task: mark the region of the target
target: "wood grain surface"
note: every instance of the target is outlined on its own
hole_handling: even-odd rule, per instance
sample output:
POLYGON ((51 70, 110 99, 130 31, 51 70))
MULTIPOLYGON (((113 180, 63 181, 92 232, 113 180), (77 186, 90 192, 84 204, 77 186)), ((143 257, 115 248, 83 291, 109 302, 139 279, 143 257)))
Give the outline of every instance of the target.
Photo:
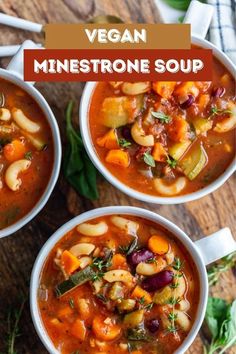
MULTIPOLYGON (((30 275, 33 264, 37 254, 50 235, 59 227, 73 216, 95 207, 114 205, 133 205, 152 210, 168 218, 184 230, 194 240, 214 232, 225 226, 229 226, 236 236, 235 211, 236 202, 235 189, 235 176, 231 177, 227 183, 214 193, 198 201, 176 206, 175 205, 163 206, 147 204, 128 197, 117 190, 102 178, 99 179, 100 199, 94 202, 83 199, 68 186, 61 175, 56 187, 49 201, 44 209, 32 222, 10 237, 0 240, 0 352, 7 353, 5 345, 4 347, 6 323, 5 315, 7 307, 16 305, 21 294, 28 296, 30 275)), ((149 0, 49 0, 0 0, 0 11, 15 16, 42 23, 65 22, 69 23, 83 22, 98 14, 109 14, 119 16, 126 22, 145 22, 150 23, 159 22, 160 17, 153 1, 149 0)), ((79 83, 41 83, 36 86, 49 103, 57 119, 60 128, 63 144, 65 143, 65 126, 64 113, 67 102, 71 99, 76 100, 76 107, 74 113, 74 122, 78 125, 78 117, 77 113, 83 84, 79 83)), ((28 301, 25 306, 20 324, 20 336, 16 342, 17 354, 43 354, 47 353, 37 336, 31 320, 28 301)), ((18 44, 27 39, 32 39, 39 43, 43 41, 44 36, 6 27, 0 25, 0 45, 18 44)), ((230 300, 236 295, 236 279, 230 270, 222 276, 218 284, 211 289, 211 294, 230 300)), ((205 338, 202 330, 187 353, 202 354, 202 348, 205 338)), ((4 68, 10 60, 6 58, 0 61, 0 66, 4 68)), ((234 354, 236 348, 227 352, 234 354)))

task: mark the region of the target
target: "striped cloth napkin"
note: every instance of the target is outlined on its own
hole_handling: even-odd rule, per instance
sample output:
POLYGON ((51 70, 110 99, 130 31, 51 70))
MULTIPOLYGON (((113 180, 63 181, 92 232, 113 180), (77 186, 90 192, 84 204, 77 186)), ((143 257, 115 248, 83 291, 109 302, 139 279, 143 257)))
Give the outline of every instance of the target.
POLYGON ((209 32, 209 40, 225 53, 236 65, 236 12, 235 14, 236 6, 236 0, 207 0, 208 3, 214 6, 215 11, 209 32))

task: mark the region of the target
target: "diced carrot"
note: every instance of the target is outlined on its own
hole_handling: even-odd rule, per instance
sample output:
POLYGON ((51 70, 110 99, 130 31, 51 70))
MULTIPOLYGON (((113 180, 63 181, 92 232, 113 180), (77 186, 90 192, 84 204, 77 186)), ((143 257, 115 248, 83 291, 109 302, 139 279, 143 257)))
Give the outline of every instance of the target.
POLYGON ((83 320, 77 319, 73 324, 70 331, 73 336, 80 340, 84 341, 86 336, 86 328, 83 320))
POLYGON ((173 118, 171 123, 167 128, 168 137, 173 141, 176 142, 183 142, 187 140, 188 140, 188 134, 189 126, 188 122, 184 119, 180 117, 176 116, 178 117, 173 118))
POLYGON ((152 152, 152 155, 155 161, 159 161, 162 162, 166 161, 167 153, 165 149, 161 143, 160 142, 156 142, 154 145, 152 152))
POLYGON ((176 82, 167 82, 159 81, 157 82, 153 82, 153 90, 157 93, 162 97, 168 99, 172 94, 175 88, 176 84, 176 82))
POLYGON ((112 340, 119 336, 121 331, 121 327, 116 324, 114 324, 110 318, 106 318, 98 315, 93 319, 92 328, 94 333, 98 339, 108 341, 112 340))
POLYGON ((117 136, 116 131, 115 129, 110 129, 105 135, 97 139, 97 143, 100 147, 104 147, 110 150, 111 149, 115 149, 119 148, 118 140, 117 136))
POLYGON ((198 107, 200 112, 203 112, 206 108, 210 101, 210 95, 208 94, 203 94, 199 96, 198 103, 198 107))
POLYGON ((61 308, 57 313, 57 317, 62 320, 67 317, 71 316, 73 313, 73 309, 69 306, 68 306, 61 308))
POLYGON ((126 259, 122 254, 118 254, 118 253, 114 255, 112 259, 112 264, 109 268, 109 270, 120 269, 127 269, 128 267, 126 259))
POLYGON ((184 101, 185 99, 183 98, 187 98, 189 94, 193 95, 196 99, 197 95, 198 97, 199 91, 198 87, 197 87, 195 82, 188 81, 181 84, 174 90, 174 94, 180 97, 181 98, 182 96, 184 101))
POLYGON ((135 299, 139 299, 143 298, 147 304, 151 303, 152 301, 152 299, 149 293, 143 289, 139 286, 137 285, 134 289, 131 295, 131 297, 135 299))
POLYGON ((62 252, 61 260, 62 266, 63 266, 66 273, 69 274, 73 273, 80 265, 80 262, 78 258, 76 257, 70 252, 66 250, 62 252))
POLYGON ((110 150, 107 155, 105 161, 106 159, 106 162, 118 165, 122 167, 126 168, 129 166, 130 162, 130 158, 128 152, 116 149, 114 150, 110 150))
POLYGON ((17 139, 15 139, 10 143, 5 145, 3 149, 4 155, 4 156, 9 162, 13 162, 15 161, 23 158, 26 152, 26 148, 24 144, 24 143, 17 139))
POLYGON ((148 248, 153 252, 159 255, 163 255, 167 253, 169 249, 169 243, 163 236, 159 235, 154 235, 150 237, 148 241, 148 248))

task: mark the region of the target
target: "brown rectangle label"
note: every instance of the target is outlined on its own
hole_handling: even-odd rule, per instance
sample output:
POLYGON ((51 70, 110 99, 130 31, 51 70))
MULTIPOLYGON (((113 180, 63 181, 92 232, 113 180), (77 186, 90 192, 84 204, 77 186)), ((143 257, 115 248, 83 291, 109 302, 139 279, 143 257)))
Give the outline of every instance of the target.
POLYGON ((191 44, 190 31, 190 24, 47 24, 45 27, 45 45, 47 49, 190 49, 191 44))
POLYGON ((212 51, 199 49, 183 50, 88 50, 84 51, 78 50, 24 50, 24 80, 27 81, 159 81, 212 81, 212 51))

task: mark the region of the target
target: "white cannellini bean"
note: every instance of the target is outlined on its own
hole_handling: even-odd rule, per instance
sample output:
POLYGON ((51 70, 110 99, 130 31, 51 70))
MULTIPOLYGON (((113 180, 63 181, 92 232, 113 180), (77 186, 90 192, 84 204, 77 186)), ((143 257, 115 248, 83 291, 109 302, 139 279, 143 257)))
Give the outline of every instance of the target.
POLYGON ((146 92, 150 90, 151 86, 151 83, 149 82, 138 82, 134 83, 128 82, 124 82, 121 88, 124 94, 131 95, 138 95, 146 92))
POLYGON ((17 108, 13 108, 12 111, 12 115, 14 120, 20 128, 30 133, 37 133, 40 129, 40 125, 34 122, 25 116, 25 115, 22 110, 17 108))
POLYGON ((191 323, 190 319, 187 314, 179 310, 174 309, 176 310, 173 311, 175 312, 173 313, 177 315, 176 320, 176 322, 183 330, 187 332, 190 328, 191 327, 191 323))
POLYGON ((18 178, 18 174, 27 170, 31 164, 32 163, 28 160, 24 159, 13 162, 8 168, 7 168, 5 176, 5 181, 7 185, 12 191, 16 191, 19 189, 22 182, 20 178, 18 178))
POLYGON ((74 256, 78 257, 82 255, 90 255, 93 251, 95 248, 95 246, 93 244, 89 243, 79 243, 70 248, 70 250, 69 250, 74 256))
POLYGON ((162 265, 160 269, 160 264, 156 263, 157 262, 151 263, 146 263, 142 262, 137 265, 136 269, 136 273, 138 274, 147 276, 155 274, 159 272, 163 269, 165 268, 166 264, 163 260, 163 267, 162 265))
POLYGON ((112 216, 111 218, 111 222, 117 227, 125 231, 126 233, 134 236, 137 235, 137 232, 139 228, 139 224, 136 222, 125 218, 120 216, 112 216))
POLYGON ((94 224, 85 223, 78 225, 77 230, 77 231, 86 236, 90 236, 92 237, 96 236, 100 236, 104 234, 108 231, 108 227, 106 223, 103 221, 98 222, 100 223, 94 224))
POLYGON ((92 258, 87 256, 83 256, 85 257, 82 257, 79 259, 80 263, 80 268, 83 269, 85 268, 92 263, 92 258))
POLYGON ((110 283, 115 282, 122 282, 126 284, 128 286, 133 286, 133 277, 130 272, 129 272, 125 270, 113 270, 106 272, 103 277, 103 279, 110 283))
POLYGON ((165 184, 161 178, 155 178, 154 181, 154 186, 158 193, 159 193, 166 196, 171 196, 179 194, 186 186, 187 184, 187 179, 184 177, 178 177, 176 181, 169 185, 165 184))
POLYGON ((132 126, 131 130, 131 134, 134 141, 138 144, 142 146, 148 147, 154 145, 154 136, 150 134, 151 135, 145 135, 145 133, 141 126, 137 123, 139 122, 135 122, 132 126))
MULTIPOLYGON (((174 279, 174 283, 178 283, 178 285, 177 287, 173 289, 173 296, 177 298, 179 298, 183 297, 186 292, 187 288, 186 280, 184 275, 177 277, 174 279)), ((181 275, 181 273, 176 271, 172 268, 171 270, 177 275, 177 274, 181 275)))
POLYGON ((9 110, 5 108, 0 108, 0 120, 3 121, 9 121, 11 118, 11 114, 9 110))

